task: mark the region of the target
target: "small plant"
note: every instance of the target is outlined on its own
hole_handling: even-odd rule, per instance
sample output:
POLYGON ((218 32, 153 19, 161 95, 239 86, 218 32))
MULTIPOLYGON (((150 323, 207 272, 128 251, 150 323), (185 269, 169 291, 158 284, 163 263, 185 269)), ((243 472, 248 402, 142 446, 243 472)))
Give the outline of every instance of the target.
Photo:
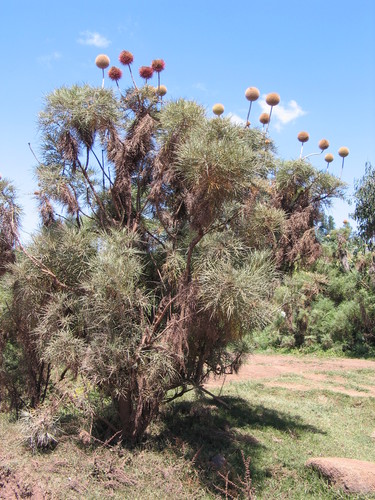
POLYGON ((34 410, 23 411, 21 414, 21 426, 22 432, 25 437, 25 441, 34 453, 37 451, 44 451, 55 448, 58 443, 57 437, 61 431, 59 424, 59 418, 56 414, 56 405, 46 405, 34 410))
POLYGON ((255 491, 252 485, 252 480, 250 470, 250 464, 251 458, 249 457, 245 458, 244 452, 241 449, 241 455, 244 468, 244 473, 242 477, 238 475, 236 480, 229 480, 230 472, 223 473, 219 471, 218 472, 219 477, 224 481, 224 488, 215 485, 215 487, 218 491, 224 495, 226 500, 229 499, 243 498, 247 500, 251 500, 255 499, 255 491))

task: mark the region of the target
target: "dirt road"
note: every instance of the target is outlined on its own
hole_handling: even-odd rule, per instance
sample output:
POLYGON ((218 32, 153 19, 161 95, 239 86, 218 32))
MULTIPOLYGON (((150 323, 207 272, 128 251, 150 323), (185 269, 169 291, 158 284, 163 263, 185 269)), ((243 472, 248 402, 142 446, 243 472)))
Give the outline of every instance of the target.
MULTIPOLYGON (((295 390, 326 389, 354 396, 375 397, 375 361, 357 359, 335 358, 321 358, 310 356, 298 357, 285 355, 265 354, 255 354, 250 356, 247 363, 241 367, 239 374, 226 376, 225 384, 247 381, 258 381, 268 386, 289 388, 295 390)), ((212 379, 205 385, 209 387, 217 387, 222 385, 223 379, 212 379)))

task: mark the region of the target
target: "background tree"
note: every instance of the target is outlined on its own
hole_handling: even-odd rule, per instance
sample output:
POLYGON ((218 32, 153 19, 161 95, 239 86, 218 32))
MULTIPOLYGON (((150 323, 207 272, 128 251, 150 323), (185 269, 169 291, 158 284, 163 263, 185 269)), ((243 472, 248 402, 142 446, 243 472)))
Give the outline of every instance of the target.
POLYGON ((368 242, 372 241, 373 244, 375 233, 375 170, 370 163, 367 163, 365 169, 365 174, 360 181, 357 182, 355 186, 355 206, 354 218, 357 222, 359 234, 368 242))

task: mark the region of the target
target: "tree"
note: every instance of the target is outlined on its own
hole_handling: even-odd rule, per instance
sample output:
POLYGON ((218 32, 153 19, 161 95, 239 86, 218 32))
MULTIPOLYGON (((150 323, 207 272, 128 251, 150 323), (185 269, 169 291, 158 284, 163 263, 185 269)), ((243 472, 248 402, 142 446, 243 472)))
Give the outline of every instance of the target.
MULTIPOLYGON (((24 363, 29 374, 28 386, 32 404, 37 405, 45 396, 52 377, 55 383, 70 374, 83 379, 100 395, 111 398, 117 411, 123 437, 129 440, 138 439, 158 412, 161 402, 180 396, 191 388, 200 388, 210 374, 219 375, 238 370, 248 346, 243 337, 255 328, 264 326, 274 314, 270 297, 278 279, 275 260, 283 245, 283 237, 292 215, 313 205, 313 213, 298 226, 298 235, 310 234, 322 203, 341 192, 342 183, 328 174, 319 173, 309 165, 300 161, 279 165, 274 159, 269 142, 259 130, 238 126, 223 118, 208 119, 202 106, 182 99, 166 103, 161 100, 160 92, 146 84, 138 89, 135 85, 118 98, 113 91, 86 85, 58 89, 48 96, 40 120, 42 135, 42 160, 37 169, 39 188, 37 192, 43 226, 27 249, 21 248, 7 280, 14 294, 7 324, 13 339, 25 354, 24 363)), ((288 255, 290 263, 305 250, 303 246, 288 255)))
POLYGON ((365 174, 355 185, 355 204, 356 206, 354 214, 354 218, 357 222, 358 226, 358 232, 365 241, 369 242, 374 239, 375 235, 375 169, 370 163, 366 163, 365 174))

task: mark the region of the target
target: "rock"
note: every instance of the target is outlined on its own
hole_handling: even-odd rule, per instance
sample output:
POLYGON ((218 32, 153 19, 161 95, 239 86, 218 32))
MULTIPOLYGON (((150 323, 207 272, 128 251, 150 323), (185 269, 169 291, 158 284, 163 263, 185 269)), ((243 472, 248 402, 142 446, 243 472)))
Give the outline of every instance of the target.
POLYGON ((225 469, 227 465, 227 461, 223 455, 217 454, 210 460, 212 467, 218 470, 220 470, 225 469))
POLYGON ((319 457, 309 459, 305 465, 316 470, 329 480, 335 486, 342 489, 348 493, 358 493, 362 494, 375 493, 375 463, 351 459, 335 457, 319 457))

